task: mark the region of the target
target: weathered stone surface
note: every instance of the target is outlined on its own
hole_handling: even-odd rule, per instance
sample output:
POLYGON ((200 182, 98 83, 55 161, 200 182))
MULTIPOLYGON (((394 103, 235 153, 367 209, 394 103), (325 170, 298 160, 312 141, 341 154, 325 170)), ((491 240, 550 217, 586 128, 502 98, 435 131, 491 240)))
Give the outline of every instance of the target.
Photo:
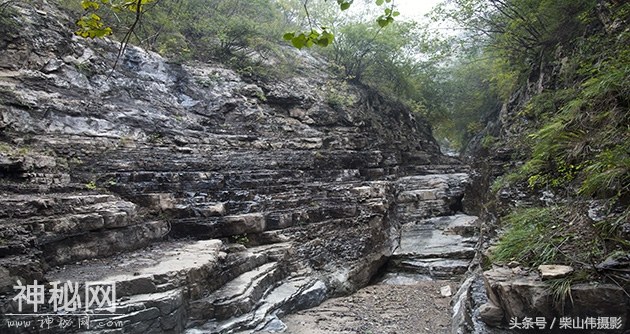
POLYGON ((468 174, 462 173, 454 173, 452 174, 437 174, 403 177, 397 181, 398 194, 396 199, 398 204, 397 209, 398 215, 407 221, 411 222, 434 216, 446 215, 453 214, 461 210, 461 201, 463 197, 466 184, 470 181, 468 174))
POLYGON ((570 266, 560 265, 541 265, 537 268, 543 280, 549 279, 560 278, 564 277, 568 275, 575 270, 570 266))
POLYGON ((473 321, 471 317, 472 312, 471 310, 472 304, 471 295, 472 285, 476 275, 471 275, 461 284, 452 301, 452 312, 451 333, 456 334, 470 333, 473 326, 473 321))
POLYGON ((460 215, 430 218, 405 224, 400 229, 399 245, 395 250, 389 262, 388 270, 394 272, 399 271, 443 279, 459 277, 467 271, 475 254, 475 244, 478 238, 474 237, 476 217, 459 214, 460 215))
POLYGON ((504 313, 502 309, 492 303, 485 303, 480 306, 478 312, 479 310, 479 315, 481 320, 487 324, 493 326, 499 326, 503 324, 504 320, 504 313))
POLYGON ((541 279, 539 275, 534 273, 526 275, 522 273, 515 274, 513 269, 503 268, 498 267, 483 273, 488 298, 490 303, 501 308, 504 314, 504 321, 513 317, 521 318, 526 317, 556 317, 567 316, 584 318, 589 317, 619 317, 626 327, 630 314, 630 300, 620 286, 609 284, 590 285, 586 284, 574 284, 571 288, 570 295, 565 296, 563 301, 554 301, 553 293, 541 279))
MULTIPOLYGON (((109 40, 85 40, 73 38, 55 4, 36 0, 38 9, 47 12, 45 19, 28 4, 12 3, 25 18, 16 21, 22 28, 0 37, 0 44, 13 46, 0 52, 0 145, 9 149, 0 153, 0 241, 0 290, 12 291, 13 280, 117 280, 121 298, 125 333, 181 333, 185 326, 199 327, 202 332, 244 329, 254 331, 273 321, 278 314, 316 305, 329 296, 347 293, 366 285, 393 252, 403 223, 414 223, 434 215, 450 215, 458 212, 467 176, 455 160, 442 156, 427 123, 401 104, 359 86, 349 85, 346 92, 353 102, 344 108, 331 106, 319 86, 336 83, 314 55, 303 54, 310 75, 255 81, 219 64, 174 64, 132 45, 127 48, 116 71, 109 76, 119 45, 109 40), (244 245, 223 247, 235 241, 244 245)), ((467 266, 469 245, 452 253, 458 272, 467 266)), ((468 228, 453 227, 453 235, 436 249, 467 238, 459 234, 468 228)), ((12 310, 14 303, 0 297, 0 311, 12 310)))

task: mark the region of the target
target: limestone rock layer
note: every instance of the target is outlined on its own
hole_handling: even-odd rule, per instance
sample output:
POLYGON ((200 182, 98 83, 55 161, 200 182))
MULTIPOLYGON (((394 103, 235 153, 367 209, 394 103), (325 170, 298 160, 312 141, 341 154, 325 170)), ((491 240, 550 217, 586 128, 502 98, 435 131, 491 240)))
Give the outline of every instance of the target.
POLYGON ((401 224, 437 215, 451 215, 460 209, 465 182, 464 167, 441 155, 427 123, 403 106, 364 87, 344 85, 324 70, 322 61, 308 54, 296 55, 298 74, 279 79, 254 79, 218 64, 176 64, 131 45, 112 71, 119 44, 107 40, 85 41, 72 36, 65 17, 44 1, 38 9, 20 4, 20 28, 0 36, 0 314, 15 312, 14 282, 112 279, 121 283, 118 292, 126 298, 120 306, 127 332, 180 332, 195 325, 204 332, 264 326, 272 314, 312 306, 329 296, 347 293, 366 284, 395 249, 401 224), (330 102, 330 94, 343 94, 345 105, 330 102))

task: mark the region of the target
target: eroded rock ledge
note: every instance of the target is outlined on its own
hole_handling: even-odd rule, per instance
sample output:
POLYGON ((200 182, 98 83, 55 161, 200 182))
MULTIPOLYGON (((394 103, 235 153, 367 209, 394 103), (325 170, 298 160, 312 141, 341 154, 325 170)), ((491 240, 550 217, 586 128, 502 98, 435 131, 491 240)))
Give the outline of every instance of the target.
POLYGON ((72 279, 78 281, 115 279, 120 283, 121 311, 126 333, 177 333, 189 326, 212 332, 267 326, 276 314, 314 305, 327 297, 347 293, 365 285, 396 247, 402 221, 454 214, 459 209, 465 181, 464 167, 441 155, 427 124, 403 106, 361 86, 342 86, 321 68, 321 61, 305 53, 298 55, 296 67, 309 74, 274 80, 252 80, 218 64, 173 64, 152 53, 130 46, 121 60, 120 68, 108 78, 118 45, 114 42, 77 40, 65 26, 65 18, 54 8, 42 1, 37 9, 20 4, 21 28, 0 37, 0 100, 1 116, 0 187, 0 314, 15 312, 12 287, 18 279, 27 282, 72 279), (324 86, 339 87, 335 94, 344 94, 347 106, 330 103, 324 86))

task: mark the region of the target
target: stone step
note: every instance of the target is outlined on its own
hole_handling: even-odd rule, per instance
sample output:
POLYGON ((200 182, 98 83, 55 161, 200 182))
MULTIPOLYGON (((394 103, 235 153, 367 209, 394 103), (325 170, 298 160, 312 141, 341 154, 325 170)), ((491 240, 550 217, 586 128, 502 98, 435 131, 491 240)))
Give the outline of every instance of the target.
POLYGON ((471 262, 470 260, 458 259, 434 258, 430 258, 426 259, 394 259, 389 262, 388 271, 393 272, 402 272, 427 276, 433 279, 457 279, 466 273, 471 262))
MULTIPOLYGON (((115 181, 117 187, 130 189, 137 193, 156 193, 184 189, 188 192, 210 192, 216 195, 220 195, 220 191, 230 191, 234 190, 245 191, 255 190, 261 194, 271 194, 289 191, 293 189, 303 189, 311 184, 335 182, 363 182, 365 178, 360 171, 355 169, 337 169, 315 170, 310 166, 305 169, 296 169, 288 171, 281 169, 245 169, 237 168, 226 172, 210 171, 206 168, 190 170, 191 166, 185 166, 173 172, 163 166, 156 170, 141 170, 134 172, 117 171, 105 172, 100 176, 96 183, 100 183, 110 179, 115 181)), ((75 174, 86 179, 94 176, 87 171, 82 173, 75 174)))
POLYGON ((320 202, 309 200, 304 207, 296 206, 292 211, 286 210, 276 211, 271 209, 265 213, 252 213, 233 215, 228 215, 220 217, 191 217, 172 220, 172 229, 170 235, 175 238, 181 238, 192 237, 201 239, 220 238, 252 234, 257 234, 276 229, 282 229, 301 224, 309 224, 338 219, 353 219, 359 214, 361 205, 365 205, 365 209, 373 209, 377 211, 385 211, 378 206, 384 204, 380 202, 366 202, 361 204, 346 198, 333 198, 320 202))
POLYGON ((446 225, 443 229, 445 234, 450 234, 459 235, 463 237, 471 237, 475 235, 479 230, 480 226, 479 217, 462 214, 459 214, 449 217, 437 217, 436 219, 439 225, 441 223, 446 223, 446 225))
MULTIPOLYGON (((124 227, 130 225, 136 214, 136 206, 132 203, 124 201, 113 201, 107 203, 92 205, 86 207, 78 208, 76 213, 63 214, 51 216, 37 216, 26 218, 19 220, 19 225, 30 225, 32 233, 36 234, 42 234, 39 243, 45 243, 56 238, 67 238, 68 236, 80 234, 90 231, 103 229, 124 227)), ((15 222, 15 219, 0 219, 0 225, 15 222)))
POLYGON ((417 253, 396 253, 390 257, 393 260, 415 260, 436 258, 457 259, 470 260, 474 258, 476 251, 473 247, 469 247, 453 248, 446 246, 444 247, 434 248, 421 251, 417 253))
MULTIPOLYGON (((157 243, 144 249, 105 259, 96 259, 91 262, 65 266, 48 273, 46 277, 47 281, 74 282, 115 282, 117 302, 115 309, 95 309, 89 324, 96 328, 102 320, 124 325, 119 329, 102 331, 102 333, 129 333, 133 334, 160 333, 182 333, 188 320, 192 324, 199 322, 192 319, 196 316, 203 321, 231 323, 229 319, 245 319, 234 323, 233 330, 242 324, 252 327, 263 321, 270 312, 311 303, 307 300, 297 301, 297 293, 286 293, 288 283, 292 283, 302 295, 313 298, 313 279, 302 278, 306 283, 294 278, 281 282, 288 271, 290 244, 276 244, 246 248, 239 244, 224 245, 220 240, 201 240, 157 243), (260 313, 264 305, 266 312, 260 313), (257 318, 256 313, 265 315, 257 318)), ((317 291, 325 288, 321 282, 317 291)), ((324 294, 315 299, 320 302, 324 294)))
MULTIPOLYGON (((90 317, 90 326, 97 328, 100 321, 121 323, 123 327, 111 331, 111 333, 178 333, 183 331, 186 319, 188 300, 200 298, 208 291, 223 271, 223 263, 229 260, 220 240, 206 240, 202 241, 164 242, 139 250, 104 259, 96 259, 86 262, 57 268, 47 273, 44 280, 50 282, 70 282, 79 284, 81 304, 85 308, 84 292, 86 283, 95 282, 114 285, 117 304, 110 309, 90 308, 89 312, 95 315, 90 317)), ((83 307, 75 312, 61 312, 60 315, 71 316, 76 312, 78 317, 86 311, 83 307)), ((45 313, 54 313, 53 310, 45 309, 45 313)))
POLYGON ((116 282, 117 297, 156 293, 180 287, 185 285, 192 295, 201 295, 205 289, 201 278, 211 276, 213 270, 218 270, 221 261, 225 260, 227 255, 222 250, 223 243, 219 240, 202 240, 198 241, 164 242, 154 244, 146 248, 103 259, 94 259, 71 265, 60 267, 47 273, 46 278, 49 282, 58 281, 86 282, 90 281, 107 282, 116 282), (199 282, 188 281, 188 278, 198 278, 199 282))
MULTIPOLYGON (((164 333, 180 333, 184 331, 184 325, 186 322, 186 307, 185 303, 186 297, 183 289, 174 289, 163 292, 134 295, 118 303, 113 316, 111 310, 98 309, 93 312, 97 315, 91 317, 89 324, 91 328, 96 328, 103 327, 101 323, 121 323, 123 327, 110 330, 106 329, 97 332, 100 333, 120 333, 133 334, 164 333)), ((94 333, 94 331, 88 331, 85 333, 94 333)))
POLYGON ((409 171, 408 175, 417 175, 440 174, 450 174, 469 173, 471 168, 467 165, 455 164, 457 165, 436 165, 432 164, 430 165, 424 165, 408 166, 407 169, 409 171))
POLYGON ((164 221, 149 221, 123 227, 119 228, 103 229, 61 238, 53 235, 43 241, 41 245, 43 259, 51 266, 56 266, 75 262, 85 260, 110 256, 117 253, 130 251, 147 246, 151 243, 159 240, 165 237, 169 231, 169 224, 164 221))
POLYGON ((250 312, 267 290, 281 279, 284 273, 277 262, 271 262, 258 267, 251 271, 242 274, 226 284, 209 296, 190 303, 189 320, 193 321, 208 319, 215 319, 219 321, 238 316, 250 312))
POLYGON ((256 309, 252 312, 235 317, 222 321, 211 320, 201 325, 194 325, 185 332, 189 334, 214 333, 224 333, 233 332, 239 329, 239 333, 257 333, 279 316, 283 314, 315 306, 322 302, 326 297, 327 290, 324 283, 316 279, 302 276, 288 278, 267 292, 262 300, 256 305, 256 309))
POLYGON ((12 241, 0 247, 0 254, 9 255, 22 254, 27 251, 23 244, 30 243, 42 249, 42 257, 50 265, 59 265, 90 258, 108 256, 118 252, 141 248, 153 241, 161 238, 169 232, 168 223, 161 221, 142 222, 137 220, 137 205, 108 194, 94 194, 83 192, 75 193, 58 193, 31 195, 10 194, 0 200, 0 235, 12 241))
POLYGON ((171 235, 176 238, 184 238, 192 236, 199 239, 221 238, 235 236, 239 236, 264 232, 266 228, 264 215, 260 213, 248 213, 250 214, 233 215, 221 217, 203 217, 178 219, 173 221, 171 235))
POLYGON ((397 182, 397 186, 403 191, 410 191, 424 189, 440 189, 444 190, 446 194, 451 194, 463 192, 463 188, 469 181, 469 175, 466 173, 454 173, 452 174, 439 174, 419 175, 404 177, 400 178, 397 182))
POLYGON ((442 216, 452 214, 454 210, 453 206, 457 204, 457 201, 451 201, 444 199, 439 199, 437 200, 421 200, 405 203, 397 203, 396 210, 396 214, 400 220, 409 223, 416 223, 428 218, 438 216, 442 216))
POLYGON ((36 216, 52 216, 67 213, 83 213, 93 211, 100 204, 117 201, 115 196, 110 195, 92 194, 87 193, 81 194, 60 194, 32 195, 24 195, 16 194, 3 196, 0 200, 0 218, 26 218, 36 216))
MULTIPOLYGON (((433 279, 452 279, 460 277, 466 272, 476 253, 475 247, 479 237, 475 235, 478 228, 478 217, 458 213, 457 215, 427 218, 403 225, 400 230, 400 242, 389 261, 387 271, 391 273, 405 273, 433 279)), ((389 274, 388 279, 395 282, 396 278, 389 274)))
POLYGON ((394 252, 393 256, 396 258, 429 258, 433 257, 456 258, 470 258, 474 257, 475 251, 474 246, 477 240, 475 237, 463 237, 459 235, 447 234, 443 231, 438 229, 430 229, 422 225, 403 225, 401 233, 401 237, 399 246, 394 252))

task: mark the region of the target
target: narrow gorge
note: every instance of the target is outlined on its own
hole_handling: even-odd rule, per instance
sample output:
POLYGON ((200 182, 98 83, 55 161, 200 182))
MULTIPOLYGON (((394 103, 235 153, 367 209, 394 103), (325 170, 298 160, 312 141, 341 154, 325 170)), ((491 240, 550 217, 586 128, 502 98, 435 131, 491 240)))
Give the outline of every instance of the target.
MULTIPOLYGON (((36 4, 11 3, 16 19, 0 36, 0 333, 19 333, 504 333, 511 318, 562 316, 536 269, 525 273, 518 263, 501 266, 488 265, 486 253, 496 228, 487 206, 488 176, 501 156, 466 161, 442 154, 428 122, 404 104, 361 83, 346 83, 326 70, 324 58, 283 45, 284 52, 295 55, 296 75, 273 81, 215 62, 175 62, 130 44, 117 61, 120 44, 109 39, 79 39, 67 25, 68 17, 54 2, 36 0, 36 4), (114 283, 116 303, 88 307, 87 286, 89 282, 114 283), (75 300, 81 308, 59 310, 51 301, 55 290, 62 283, 79 283, 71 293, 87 291, 75 300), (40 283, 47 293, 16 298, 19 287, 40 283)), ((571 316, 620 318, 625 328, 630 316, 630 300, 622 287, 612 284, 595 286, 586 284, 572 290, 571 316)), ((263 59, 264 66, 278 66, 277 59, 263 59)))

